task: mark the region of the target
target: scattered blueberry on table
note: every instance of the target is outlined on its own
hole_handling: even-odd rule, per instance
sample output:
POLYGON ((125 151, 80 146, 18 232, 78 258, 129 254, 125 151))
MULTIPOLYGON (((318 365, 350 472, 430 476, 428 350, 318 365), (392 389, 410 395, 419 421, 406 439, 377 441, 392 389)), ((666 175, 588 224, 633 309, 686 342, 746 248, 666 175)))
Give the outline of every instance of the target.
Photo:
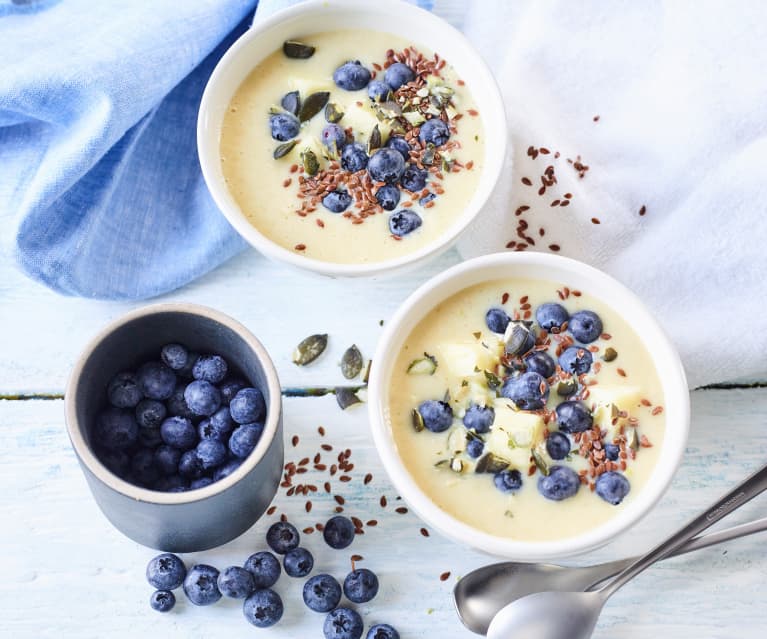
POLYGON ((183 583, 183 589, 186 596, 192 604, 199 606, 203 606, 210 605, 216 602, 221 598, 222 594, 218 586, 219 571, 215 568, 209 565, 203 564, 196 564, 188 571, 183 583))
POLYGON ((328 520, 325 525, 323 531, 323 537, 325 541, 331 548, 338 549, 342 549, 347 547, 352 543, 355 533, 355 529, 354 525, 350 519, 341 515, 337 515, 328 520))
POLYGON ((251 595, 255 588, 255 584, 253 576, 247 569, 237 566, 229 566, 219 573, 217 584, 218 588, 223 595, 230 598, 240 599, 244 599, 251 595))
POLYGON ((340 601, 342 594, 342 590, 340 585, 334 577, 328 574, 320 574, 312 577, 305 582, 303 589, 303 599, 307 607, 316 612, 326 613, 334 609, 340 601))
POLYGON ((323 626, 324 635, 326 639, 360 639, 363 631, 363 623, 359 614, 350 608, 340 607, 328 613, 323 626))
POLYGON ((163 613, 168 612, 175 606, 176 600, 175 596, 171 591, 165 590, 156 590, 150 597, 150 605, 152 609, 163 613))
POLYGON ((311 553, 306 548, 298 547, 287 552, 284 557, 283 561, 285 572, 288 576, 296 578, 307 576, 311 571, 314 565, 314 559, 311 553))
POLYGON ((256 591, 246 599, 243 604, 243 613, 246 619, 253 625, 260 628, 266 628, 275 625, 282 617, 284 610, 282 599, 276 592, 268 588, 256 591))
POLYGON ((268 588, 278 581, 281 571, 280 561, 270 552, 266 551, 260 551, 250 556, 245 562, 244 567, 252 574, 254 581, 254 588, 259 589, 268 588))
POLYGON ((300 535, 297 529, 293 525, 288 522, 279 521, 271 525, 266 534, 266 541, 270 548, 277 554, 284 555, 290 551, 295 549, 299 546, 300 540, 300 535))
POLYGON ((372 600, 378 592, 379 586, 378 578, 371 570, 364 568, 359 568, 351 571, 346 577, 343 584, 343 591, 345 596, 351 601, 355 603, 365 603, 372 600))

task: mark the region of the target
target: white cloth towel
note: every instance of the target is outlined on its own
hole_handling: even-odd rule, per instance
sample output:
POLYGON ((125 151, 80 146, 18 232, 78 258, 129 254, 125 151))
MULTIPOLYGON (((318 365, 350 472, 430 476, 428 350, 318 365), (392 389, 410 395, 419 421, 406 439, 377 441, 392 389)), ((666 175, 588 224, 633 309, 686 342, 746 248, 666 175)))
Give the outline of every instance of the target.
POLYGON ((548 250, 551 243, 561 246, 559 254, 585 261, 621 280, 641 297, 664 326, 681 353, 691 387, 766 373, 767 345, 767 5, 761 2, 619 2, 523 1, 467 3, 462 20, 464 30, 493 68, 504 95, 514 156, 493 198, 458 248, 465 258, 505 249, 507 241, 522 241, 515 232, 520 218, 529 224, 525 233, 536 242, 528 250, 548 250), (554 165, 557 183, 537 195, 546 166, 554 165), (588 168, 582 178, 567 160, 579 156, 588 168), (572 194, 568 207, 550 206, 567 193, 572 194), (529 146, 552 151, 529 158, 529 146), (518 217, 514 212, 522 204, 531 208, 518 217), (521 183, 526 176, 533 186, 521 183))

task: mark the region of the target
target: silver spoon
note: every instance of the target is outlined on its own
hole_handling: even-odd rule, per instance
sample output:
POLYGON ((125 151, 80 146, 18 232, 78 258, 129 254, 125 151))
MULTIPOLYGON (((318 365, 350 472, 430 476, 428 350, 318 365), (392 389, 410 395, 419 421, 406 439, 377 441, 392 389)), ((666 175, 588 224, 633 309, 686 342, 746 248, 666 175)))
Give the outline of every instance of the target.
POLYGON ((524 597, 505 606, 493 619, 488 629, 487 639, 587 639, 591 636, 603 607, 611 595, 647 568, 683 546, 686 542, 767 489, 767 467, 766 465, 716 502, 712 507, 625 569, 613 580, 599 590, 587 592, 541 592, 524 597))
MULTIPOLYGON (((454 601, 459 618, 468 629, 484 636, 494 616, 506 605, 525 596, 538 592, 555 591, 588 591, 633 564, 639 557, 634 557, 589 566, 573 567, 551 564, 512 562, 502 562, 481 567, 463 576, 453 589, 454 601)), ((767 517, 758 520, 696 537, 670 555, 677 556, 725 542, 767 530, 767 517)))

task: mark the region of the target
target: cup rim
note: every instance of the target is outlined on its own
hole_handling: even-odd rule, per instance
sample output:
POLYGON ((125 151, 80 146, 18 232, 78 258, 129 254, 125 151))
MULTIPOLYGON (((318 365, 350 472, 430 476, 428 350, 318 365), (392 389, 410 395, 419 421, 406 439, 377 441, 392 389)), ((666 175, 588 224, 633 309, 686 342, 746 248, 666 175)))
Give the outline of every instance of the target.
POLYGON ((458 42, 472 54, 472 82, 486 86, 495 114, 493 124, 494 138, 498 138, 501 145, 494 162, 483 167, 483 172, 488 176, 485 197, 470 203, 447 230, 431 242, 417 250, 399 257, 370 263, 344 263, 330 262, 300 255, 274 242, 248 221, 239 207, 230 205, 227 188, 217 179, 216 170, 219 159, 218 149, 207 142, 207 131, 210 125, 211 104, 219 90, 218 86, 227 69, 251 41, 278 25, 305 14, 325 12, 329 9, 340 9, 355 14, 375 11, 370 7, 355 0, 305 0, 297 4, 280 10, 263 19, 257 16, 251 28, 237 39, 218 62, 205 87, 198 112, 197 127, 197 150, 204 181, 217 207, 241 237, 265 256, 301 269, 332 277, 368 277, 399 272, 442 253, 455 243, 461 234, 473 223, 483 210, 499 181, 509 149, 507 120, 500 87, 485 61, 466 37, 451 25, 431 12, 401 0, 388 0, 387 5, 403 19, 422 21, 441 31, 445 40, 458 42))
MULTIPOLYGON (((650 511, 666 491, 681 462, 688 436, 690 418, 689 391, 683 366, 675 347, 641 300, 627 287, 602 271, 574 259, 537 252, 531 253, 498 253, 475 258, 454 266, 423 284, 406 299, 386 325, 373 358, 377 366, 372 366, 368 394, 369 419, 375 445, 386 471, 397 490, 419 516, 451 539, 494 555, 528 561, 543 561, 574 556, 601 547, 629 529, 650 511), (591 278, 621 295, 621 306, 630 306, 632 310, 631 326, 638 335, 651 334, 655 351, 650 354, 655 367, 661 359, 666 366, 663 370, 656 370, 664 391, 667 416, 677 415, 672 430, 667 425, 664 437, 665 457, 659 458, 649 479, 631 506, 597 527, 569 538, 544 541, 521 541, 484 532, 451 515, 437 506, 419 486, 402 461, 387 424, 385 403, 392 367, 398 353, 398 345, 436 304, 469 287, 491 279, 478 279, 458 289, 449 289, 450 283, 465 274, 489 268, 504 267, 511 272, 514 266, 522 264, 543 269, 555 265, 584 278, 591 278), (430 301, 423 312, 424 299, 436 291, 445 291, 437 301, 430 301), (406 332, 402 325, 405 321, 412 321, 406 332), (677 433, 673 439, 667 436, 672 432, 677 433), (415 312, 418 320, 409 319, 415 312)), ((604 301, 604 297, 590 290, 591 294, 604 301)))
POLYGON ((206 306, 189 303, 162 303, 145 306, 123 315, 102 328, 86 345, 77 360, 70 374, 64 396, 66 428, 72 445, 80 461, 99 481, 125 496, 140 502, 179 505, 202 501, 224 492, 244 478, 262 461, 278 432, 281 413, 281 388, 274 364, 261 342, 243 325, 226 314, 206 306), (115 475, 100 461, 86 441, 82 431, 86 427, 78 422, 76 401, 77 391, 82 379, 83 368, 104 339, 120 328, 138 319, 163 313, 176 313, 200 316, 218 323, 236 333, 251 349, 264 371, 269 397, 263 432, 255 448, 236 470, 226 477, 202 488, 176 493, 151 490, 137 486, 115 475))

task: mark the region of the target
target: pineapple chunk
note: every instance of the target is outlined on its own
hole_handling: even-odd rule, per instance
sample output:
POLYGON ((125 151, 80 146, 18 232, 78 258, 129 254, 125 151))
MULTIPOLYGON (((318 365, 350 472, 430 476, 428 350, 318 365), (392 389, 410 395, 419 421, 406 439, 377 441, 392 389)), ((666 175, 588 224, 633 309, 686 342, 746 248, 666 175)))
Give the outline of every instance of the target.
POLYGON ((631 386, 597 385, 590 388, 589 403, 594 406, 613 404, 620 410, 626 411, 630 413, 640 405, 640 388, 637 386, 631 386))
POLYGON ((471 376, 461 380, 454 386, 450 388, 450 396, 455 405, 454 411, 460 418, 469 404, 477 404, 483 406, 490 406, 496 397, 496 393, 489 388, 484 373, 476 373, 471 376), (466 384, 462 383, 466 380, 466 384))
POLYGON ((541 416, 527 412, 517 411, 509 407, 510 402, 504 399, 494 401, 495 419, 490 434, 486 439, 486 450, 511 462, 512 466, 522 469, 526 469, 530 462, 531 449, 543 440, 544 422, 541 416))
POLYGON ((477 372, 486 370, 494 372, 502 353, 502 344, 494 337, 493 340, 485 341, 486 347, 481 341, 449 343, 439 346, 440 364, 446 366, 451 375, 461 378, 472 378, 477 372))

